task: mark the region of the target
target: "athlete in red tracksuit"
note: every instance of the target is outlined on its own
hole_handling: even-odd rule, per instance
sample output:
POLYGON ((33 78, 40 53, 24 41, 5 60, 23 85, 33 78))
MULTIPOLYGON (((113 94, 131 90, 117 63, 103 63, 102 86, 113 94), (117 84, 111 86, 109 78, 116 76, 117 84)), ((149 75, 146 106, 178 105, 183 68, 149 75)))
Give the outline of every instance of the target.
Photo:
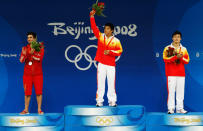
POLYGON ((43 114, 42 109, 41 111, 42 97, 43 80, 42 63, 44 52, 43 43, 39 43, 41 44, 41 50, 38 52, 31 48, 31 43, 32 41, 36 41, 37 35, 36 37, 36 33, 32 32, 28 32, 27 35, 27 37, 28 45, 22 48, 21 56, 20 57, 20 61, 21 63, 25 63, 24 69, 23 82, 24 89, 25 95, 25 109, 19 114, 29 114, 28 108, 29 110, 29 104, 32 93, 32 89, 33 85, 34 85, 37 98, 38 108, 38 112, 39 114, 43 114))
POLYGON ((116 67, 115 58, 116 56, 120 56, 123 51, 120 41, 113 35, 114 26, 110 23, 105 24, 105 26, 104 33, 101 33, 96 25, 94 17, 95 11, 91 11, 90 16, 91 27, 94 33, 94 34, 98 40, 98 46, 96 54, 95 60, 99 62, 98 64, 97 71, 97 86, 98 86, 96 98, 97 103, 96 106, 103 106, 104 99, 103 98, 105 91, 105 81, 107 76, 108 82, 108 92, 107 94, 109 106, 116 106, 117 97, 115 89, 115 65, 116 67))
POLYGON ((165 70, 167 79, 168 95, 168 103, 167 101, 168 109, 168 114, 173 114, 175 109, 175 95, 176 97, 176 113, 187 113, 186 109, 185 111, 184 108, 184 103, 183 105, 184 97, 185 79, 185 69, 184 65, 189 63, 189 55, 186 48, 181 45, 181 42, 180 44, 182 34, 178 31, 177 31, 173 33, 172 37, 173 41, 171 45, 166 46, 163 53, 163 57, 165 64, 165 70), (172 52, 178 55, 169 56, 170 52, 171 52, 172 52), (173 51, 168 51, 171 50, 173 51), (176 92, 176 96, 175 94, 176 92))

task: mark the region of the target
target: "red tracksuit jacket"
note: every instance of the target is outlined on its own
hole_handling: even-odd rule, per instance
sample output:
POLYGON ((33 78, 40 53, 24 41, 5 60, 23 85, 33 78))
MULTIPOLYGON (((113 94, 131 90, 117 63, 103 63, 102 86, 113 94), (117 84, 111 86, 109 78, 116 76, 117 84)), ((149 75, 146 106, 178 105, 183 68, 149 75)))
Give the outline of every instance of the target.
POLYGON ((96 25, 94 17, 90 17, 91 27, 94 33, 94 34, 98 40, 98 46, 96 54, 95 60, 103 64, 111 66, 115 66, 116 65, 115 61, 115 57, 117 56, 120 56, 123 51, 120 41, 115 37, 113 36, 107 39, 105 35, 101 33, 96 25), (110 50, 110 54, 108 55, 104 55, 104 50, 110 50))
POLYGON ((20 61, 21 63, 25 62, 24 71, 24 76, 27 75, 43 75, 42 68, 42 62, 44 54, 44 48, 41 48, 40 52, 36 52, 36 51, 32 54, 30 54, 31 50, 30 44, 29 44, 26 46, 22 48, 27 48, 26 56, 25 54, 24 56, 22 52, 21 51, 20 61), (29 65, 29 62, 32 61, 32 65, 29 65))
POLYGON ((167 57, 167 51, 169 47, 174 48, 172 44, 170 45, 165 47, 163 54, 163 58, 165 63, 165 70, 166 76, 185 76, 185 69, 184 65, 189 63, 189 55, 186 48, 181 45, 179 49, 176 49, 176 51, 182 53, 183 55, 183 56, 180 60, 180 64, 176 64, 175 61, 176 60, 178 59, 177 56, 167 57))

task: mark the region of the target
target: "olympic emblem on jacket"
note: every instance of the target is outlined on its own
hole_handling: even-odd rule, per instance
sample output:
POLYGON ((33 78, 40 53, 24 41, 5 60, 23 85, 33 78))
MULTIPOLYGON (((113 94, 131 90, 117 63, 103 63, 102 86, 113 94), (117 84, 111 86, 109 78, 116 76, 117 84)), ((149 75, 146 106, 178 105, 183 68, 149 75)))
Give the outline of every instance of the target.
MULTIPOLYGON (((97 50, 97 45, 91 45, 87 46, 85 50, 84 49, 84 53, 82 50, 79 46, 75 45, 71 45, 67 47, 65 51, 65 57, 69 62, 74 63, 76 68, 83 71, 87 70, 91 68, 92 64, 94 64, 94 65, 97 69, 97 64, 95 60, 93 60, 95 59, 91 57, 90 54, 87 53, 87 51, 91 48, 96 48, 97 50), (75 48, 79 50, 79 52, 75 57, 74 59, 70 59, 69 57, 71 53, 70 52, 69 50, 72 48, 75 48), (78 62, 82 59, 83 55, 84 57, 89 63, 87 67, 80 67, 78 64, 78 62)), ((117 62, 120 58, 120 56, 116 58, 116 60, 117 62)))
POLYGON ((101 126, 110 126, 113 121, 113 117, 109 116, 111 117, 105 117, 107 116, 103 117, 96 117, 96 122, 101 126))

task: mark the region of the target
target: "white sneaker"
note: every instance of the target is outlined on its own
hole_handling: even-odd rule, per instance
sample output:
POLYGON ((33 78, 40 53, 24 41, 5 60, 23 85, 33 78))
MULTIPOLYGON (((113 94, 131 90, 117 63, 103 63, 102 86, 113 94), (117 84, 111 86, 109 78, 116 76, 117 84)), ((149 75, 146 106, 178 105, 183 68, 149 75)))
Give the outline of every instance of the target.
POLYGON ((182 109, 178 110, 176 110, 176 114, 177 113, 185 114, 188 113, 186 110, 182 109))
POLYGON ((174 109, 169 109, 168 112, 168 114, 174 114, 174 109))
POLYGON ((103 103, 101 102, 97 102, 96 106, 98 107, 102 107, 103 105, 103 103))
POLYGON ((114 107, 118 106, 117 105, 116 102, 109 102, 109 106, 114 107))

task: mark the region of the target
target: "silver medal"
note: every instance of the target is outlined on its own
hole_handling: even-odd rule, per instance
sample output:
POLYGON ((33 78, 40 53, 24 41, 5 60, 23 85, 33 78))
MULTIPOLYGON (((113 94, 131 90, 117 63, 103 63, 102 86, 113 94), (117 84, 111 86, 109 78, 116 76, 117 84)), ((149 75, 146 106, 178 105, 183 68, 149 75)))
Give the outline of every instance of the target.
POLYGON ((28 64, 29 65, 31 66, 32 64, 31 60, 28 64))

